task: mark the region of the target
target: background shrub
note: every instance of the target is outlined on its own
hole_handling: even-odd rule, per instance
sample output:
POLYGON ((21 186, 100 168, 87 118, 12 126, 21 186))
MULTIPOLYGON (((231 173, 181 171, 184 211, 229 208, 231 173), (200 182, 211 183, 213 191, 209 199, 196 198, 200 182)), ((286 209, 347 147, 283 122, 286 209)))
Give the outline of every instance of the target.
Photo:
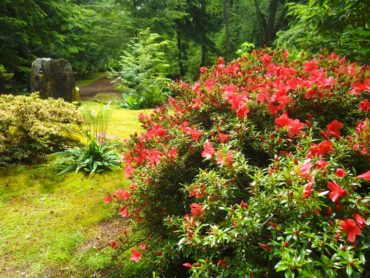
POLYGON ((303 55, 298 60, 289 60, 288 51, 255 50, 249 55, 226 65, 221 57, 212 69, 201 68, 201 78, 193 84, 179 83, 173 86, 179 97, 170 100, 171 112, 162 107, 149 116, 142 115, 140 119, 147 132, 132 137, 126 144, 124 156, 126 175, 133 180, 129 190, 120 190, 106 197, 106 202, 116 202, 120 216, 131 221, 135 240, 131 242, 129 237, 118 239, 112 247, 124 250, 135 245, 131 252, 131 260, 150 265, 162 275, 186 272, 195 277, 210 277, 275 276, 282 271, 288 278, 297 275, 304 277, 358 275, 368 268, 369 218, 369 121, 367 117, 369 112, 370 72, 368 68, 352 64, 335 54, 310 57, 303 55))
POLYGON ((40 99, 36 93, 29 96, 0 95, 0 164, 23 161, 30 162, 34 162, 45 157, 46 154, 63 150, 75 145, 79 143, 79 137, 81 134, 79 127, 82 121, 82 119, 75 106, 60 99, 40 99))
POLYGON ((169 66, 166 62, 164 51, 169 42, 165 40, 159 41, 161 37, 155 33, 150 33, 148 29, 139 33, 137 37, 132 39, 128 46, 129 50, 124 51, 118 62, 118 66, 116 70, 112 70, 109 74, 113 84, 118 88, 124 92, 123 96, 124 100, 123 107, 131 109, 149 108, 163 104, 166 100, 166 93, 163 89, 169 80, 166 76, 167 70, 169 66))

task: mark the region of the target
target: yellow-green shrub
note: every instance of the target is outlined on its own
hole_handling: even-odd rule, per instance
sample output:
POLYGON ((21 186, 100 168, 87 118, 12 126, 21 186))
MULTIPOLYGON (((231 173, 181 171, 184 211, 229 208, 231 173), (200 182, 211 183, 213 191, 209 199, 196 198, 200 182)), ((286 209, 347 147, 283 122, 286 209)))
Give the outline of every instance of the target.
POLYGON ((78 125, 82 122, 82 118, 74 105, 63 101, 62 99, 48 99, 44 100, 39 98, 38 94, 35 93, 28 96, 0 95, 0 164, 4 164, 21 161, 33 162, 43 158, 46 154, 62 150, 75 145, 79 142, 80 129, 78 125))

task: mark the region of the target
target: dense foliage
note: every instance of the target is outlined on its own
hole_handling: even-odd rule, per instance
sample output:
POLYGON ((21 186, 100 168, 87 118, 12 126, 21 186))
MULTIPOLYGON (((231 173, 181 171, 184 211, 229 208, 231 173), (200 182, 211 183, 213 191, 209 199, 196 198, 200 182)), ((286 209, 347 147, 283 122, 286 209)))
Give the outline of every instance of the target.
POLYGON ((129 190, 121 189, 105 198, 106 202, 116 202, 120 216, 132 222, 132 236, 111 241, 112 248, 124 250, 136 245, 131 251, 131 261, 144 263, 162 274, 187 272, 194 277, 210 277, 275 276, 282 271, 287 277, 342 276, 362 273, 369 265, 369 160, 370 124, 368 118, 369 113, 370 73, 369 68, 353 64, 334 54, 311 57, 303 54, 299 60, 289 60, 287 51, 260 50, 226 65, 221 57, 215 67, 201 69, 201 78, 193 84, 181 82, 175 86, 179 93, 177 99, 169 99, 173 113, 162 107, 149 116, 142 115, 140 119, 146 131, 140 135, 133 135, 126 145, 124 154, 125 172, 132 182, 129 190))
POLYGON ((79 126, 83 121, 75 106, 60 99, 49 99, 41 100, 36 93, 29 96, 0 95, 0 164, 22 161, 33 162, 43 158, 47 154, 63 150, 78 144, 81 133, 79 126))
POLYGON ((289 3, 289 15, 293 18, 290 22, 290 28, 286 31, 280 33, 277 43, 279 47, 295 47, 299 49, 304 49, 316 52, 325 49, 332 51, 358 61, 369 64, 370 60, 370 6, 367 0, 357 0, 353 1, 347 0, 325 0, 323 1, 312 0, 302 3, 289 3))

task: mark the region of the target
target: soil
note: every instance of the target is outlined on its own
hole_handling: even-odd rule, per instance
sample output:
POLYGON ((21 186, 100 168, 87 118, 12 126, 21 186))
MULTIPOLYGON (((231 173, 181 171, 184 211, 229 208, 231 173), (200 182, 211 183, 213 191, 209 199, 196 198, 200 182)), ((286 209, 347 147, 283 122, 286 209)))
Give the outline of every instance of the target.
POLYGON ((85 87, 80 89, 80 99, 85 100, 90 99, 94 97, 98 94, 106 94, 104 93, 115 94, 119 95, 122 93, 116 89, 115 90, 107 77, 103 77, 105 78, 100 79, 85 87))

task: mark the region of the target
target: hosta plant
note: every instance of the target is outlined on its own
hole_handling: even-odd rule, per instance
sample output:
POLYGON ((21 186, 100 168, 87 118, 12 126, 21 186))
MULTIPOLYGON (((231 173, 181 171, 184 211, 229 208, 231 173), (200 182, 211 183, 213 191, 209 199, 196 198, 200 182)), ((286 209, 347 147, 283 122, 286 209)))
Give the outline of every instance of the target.
POLYGON ((304 54, 297 60, 291 60, 287 51, 255 50, 244 57, 226 65, 221 57, 213 68, 202 68, 199 80, 193 84, 179 83, 173 86, 179 97, 170 100, 171 111, 162 106, 149 116, 142 115, 140 119, 146 132, 134 136, 126 143, 124 155, 125 173, 132 181, 129 189, 119 189, 105 197, 105 202, 112 202, 117 205, 119 215, 132 223, 132 235, 112 240, 111 247, 120 250, 130 249, 132 263, 140 261, 164 276, 175 274, 199 277, 275 277, 280 275, 305 277, 358 276, 369 268, 369 182, 370 178, 369 163, 370 122, 369 113, 370 72, 368 67, 356 65, 334 54, 311 57, 304 54))

